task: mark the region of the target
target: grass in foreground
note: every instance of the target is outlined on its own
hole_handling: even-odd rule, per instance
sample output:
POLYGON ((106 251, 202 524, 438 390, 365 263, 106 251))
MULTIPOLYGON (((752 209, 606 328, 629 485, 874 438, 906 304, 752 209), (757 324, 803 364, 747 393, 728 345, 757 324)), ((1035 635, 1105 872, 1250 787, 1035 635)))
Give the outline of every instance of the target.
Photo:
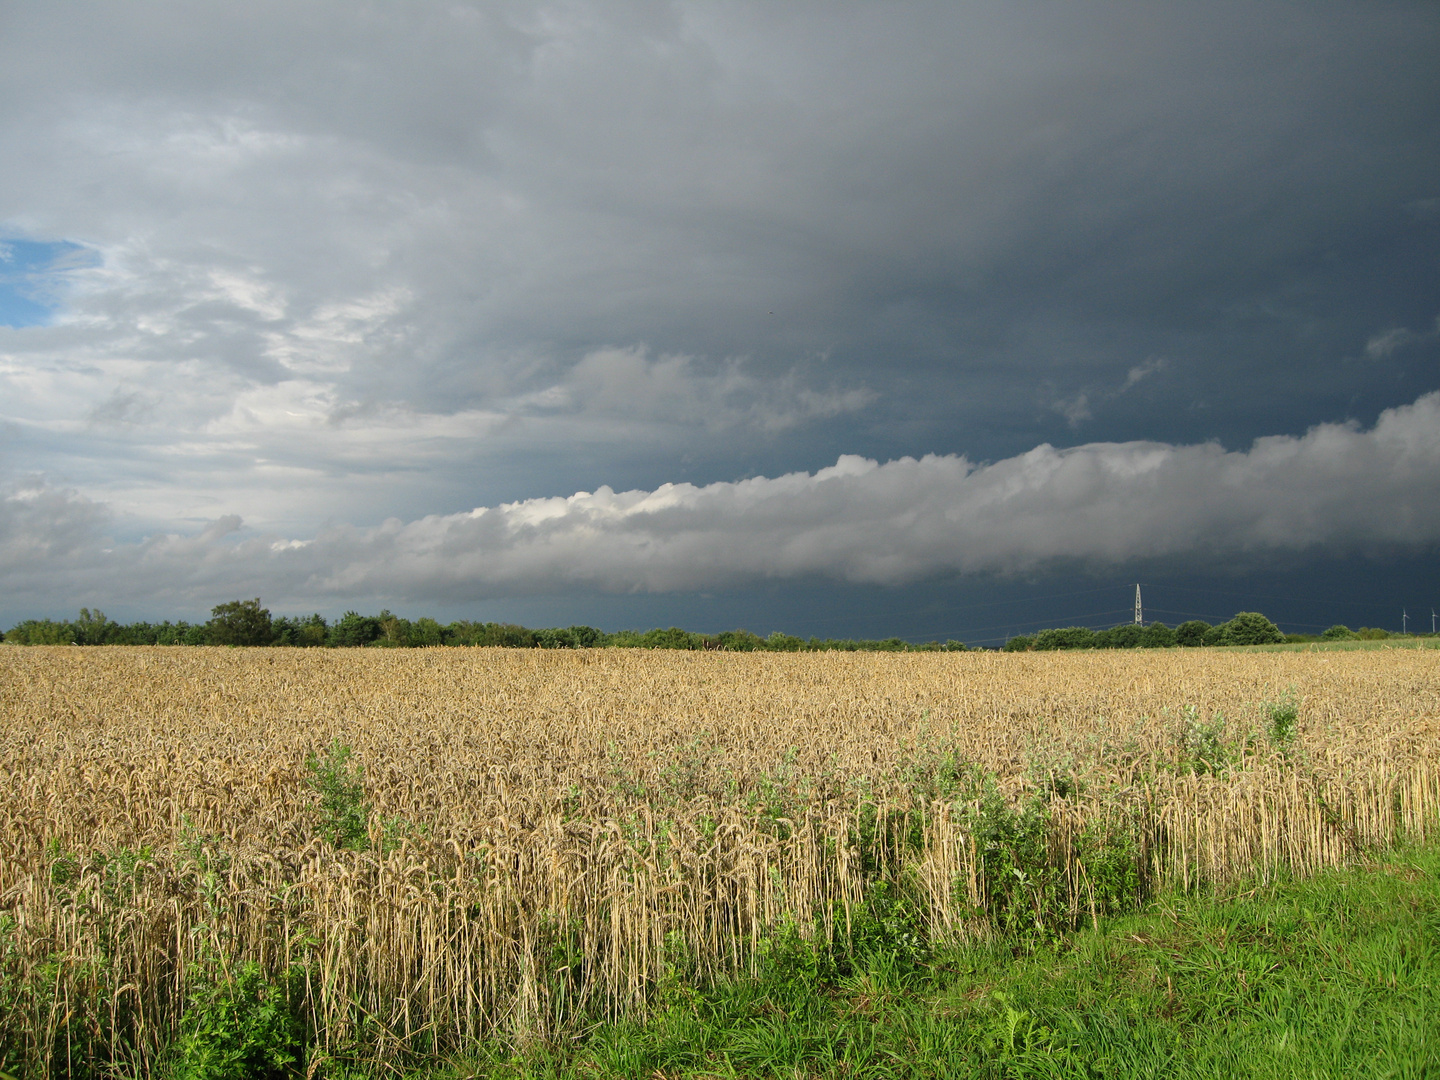
POLYGON ((1440 849, 1396 853, 1369 867, 1211 897, 1177 897, 1156 902, 1143 914, 1109 920, 1060 944, 1026 952, 997 943, 919 959, 891 946, 855 958, 848 976, 827 978, 801 946, 778 950, 763 976, 702 993, 680 985, 671 989, 668 1008, 650 1024, 603 1026, 572 1046, 505 1049, 447 1070, 447 1074, 515 1077, 1320 1077, 1421 1077, 1440 1073, 1440 849))

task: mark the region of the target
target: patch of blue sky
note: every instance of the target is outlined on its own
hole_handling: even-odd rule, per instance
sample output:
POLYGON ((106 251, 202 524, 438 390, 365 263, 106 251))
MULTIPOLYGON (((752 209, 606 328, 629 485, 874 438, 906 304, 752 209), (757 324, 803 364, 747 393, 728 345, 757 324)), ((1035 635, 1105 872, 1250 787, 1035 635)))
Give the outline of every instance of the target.
POLYGON ((95 264, 98 258, 91 250, 70 241, 40 241, 0 238, 0 326, 21 327, 48 324, 62 303, 68 272, 95 264))

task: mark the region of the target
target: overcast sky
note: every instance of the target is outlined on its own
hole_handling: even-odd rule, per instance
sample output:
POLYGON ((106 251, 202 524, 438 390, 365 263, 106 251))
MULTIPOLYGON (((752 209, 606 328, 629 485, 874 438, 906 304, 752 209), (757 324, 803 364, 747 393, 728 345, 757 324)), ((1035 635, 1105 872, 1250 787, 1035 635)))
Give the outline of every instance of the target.
POLYGON ((921 3, 191 3, 0 4, 0 624, 92 606, 124 618, 203 617, 216 602, 259 594, 274 612, 365 610, 547 623, 997 639, 1035 623, 1119 621, 1137 580, 1170 597, 1164 619, 1258 607, 1304 624, 1395 622, 1440 601, 1440 8, 1431 2, 921 3))

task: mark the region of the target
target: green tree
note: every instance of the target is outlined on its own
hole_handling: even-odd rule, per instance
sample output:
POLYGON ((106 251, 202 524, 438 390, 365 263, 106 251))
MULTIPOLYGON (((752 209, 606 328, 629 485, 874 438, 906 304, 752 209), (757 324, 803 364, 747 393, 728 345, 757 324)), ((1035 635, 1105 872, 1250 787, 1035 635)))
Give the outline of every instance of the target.
POLYGON ((536 644, 542 648, 553 648, 576 649, 595 647, 602 637, 601 632, 590 626, 576 625, 565 628, 547 628, 536 631, 536 644))
POLYGON ((295 647, 313 647, 326 645, 328 626, 325 619, 317 613, 309 617, 281 617, 273 619, 274 644, 295 647))
POLYGON ((1073 627, 1045 629, 1039 632, 1034 638, 1034 648, 1038 651, 1093 648, 1095 644, 1095 634, 1089 627, 1073 627))
POLYGON ((76 643, 84 645, 96 645, 109 644, 118 635, 119 625, 108 619, 106 615, 97 608, 93 613, 87 608, 81 608, 79 615, 73 624, 76 629, 76 643))
POLYGON ((412 629, 412 644, 418 646, 438 646, 444 644, 444 628, 434 619, 430 617, 421 617, 414 622, 412 629))
POLYGON ((1171 629, 1161 621, 1150 624, 1144 628, 1140 647, 1151 648, 1164 648, 1171 647, 1177 644, 1177 631, 1171 629))
POLYGON ((1189 620, 1178 625, 1175 630, 1175 643, 1182 647, 1196 647, 1204 645, 1206 633, 1213 628, 1208 623, 1202 620, 1189 620))
POLYGON ((328 625, 326 621, 318 612, 298 624, 297 633, 297 644, 303 647, 319 647, 325 645, 328 635, 328 625))
POLYGON ((24 645, 44 645, 79 644, 79 629, 74 623, 32 619, 24 621, 12 628, 7 635, 7 640, 15 644, 24 645))
POLYGON ((1258 612, 1240 612, 1224 625, 1222 641, 1227 645, 1250 645, 1267 644, 1283 642, 1284 636, 1274 623, 1258 612))
POLYGON ((1144 641, 1144 628, 1138 624, 1132 622, 1120 624, 1094 636, 1094 648, 1129 649, 1140 647, 1144 641))
POLYGON ((498 646, 510 648, 532 648, 537 646, 537 636, 535 631, 517 624, 488 622, 483 625, 483 632, 473 644, 488 646, 498 646))
POLYGON ((780 631, 773 631, 765 641, 765 648, 770 651, 787 652, 799 652, 805 648, 805 641, 797 636, 786 634, 780 631))
POLYGON ((247 646, 263 646, 272 644, 275 636, 270 612, 261 606, 259 597, 249 600, 238 600, 218 605, 212 609, 212 617, 205 625, 206 643, 214 645, 247 646))
POLYGON ((759 650, 763 650, 765 646, 764 640, 759 635, 744 629, 721 632, 716 638, 721 648, 730 651, 742 651, 747 652, 759 650))
POLYGON ((172 624, 168 620, 155 628, 155 644, 162 645, 178 645, 202 643, 203 637, 203 627, 193 626, 184 620, 172 624))
POLYGON ((380 618, 376 616, 363 616, 352 610, 346 612, 338 621, 329 628, 328 644, 338 647, 355 647, 368 645, 383 636, 384 630, 380 618))
POLYGON ((672 627, 664 629, 656 628, 645 632, 638 643, 641 648, 662 649, 691 650, 702 648, 703 642, 699 635, 692 634, 678 627, 672 627))

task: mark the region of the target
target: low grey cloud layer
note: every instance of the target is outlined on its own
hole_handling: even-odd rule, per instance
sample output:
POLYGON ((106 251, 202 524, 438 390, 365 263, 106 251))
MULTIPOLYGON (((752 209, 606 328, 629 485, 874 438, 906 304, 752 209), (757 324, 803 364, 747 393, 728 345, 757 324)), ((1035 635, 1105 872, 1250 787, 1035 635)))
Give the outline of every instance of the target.
POLYGON ((1227 451, 1215 444, 1099 443, 1058 450, 1046 444, 1015 458, 979 465, 953 455, 886 462, 848 456, 814 473, 620 492, 603 489, 367 528, 333 527, 303 540, 246 534, 238 517, 221 518, 197 536, 166 535, 117 546, 105 539, 102 507, 49 490, 15 491, 0 506, 0 555, 6 591, 71 589, 81 597, 100 580, 111 581, 112 596, 168 595, 181 604, 227 591, 245 594, 266 588, 290 605, 357 597, 480 600, 515 594, 690 591, 742 587, 766 579, 824 577, 852 583, 900 584, 947 572, 1010 574, 1065 564, 1114 565, 1137 559, 1295 555, 1312 548, 1416 550, 1440 542, 1440 392, 1385 412, 1369 431, 1352 424, 1321 424, 1302 436, 1265 437, 1245 451, 1227 451))
MULTIPOLYGON (((113 552, 186 565, 173 587, 196 597, 240 569, 257 536, 309 538, 310 547, 260 561, 289 594, 343 597, 344 587, 419 602, 437 576, 417 570, 428 521, 452 540, 508 520, 499 508, 586 490, 690 492, 687 514, 759 491, 872 491, 844 509, 862 534, 884 485, 928 484, 965 506, 1019 463, 1099 461, 1099 445, 1172 447, 1163 476, 1192 477, 1179 463, 1349 417, 1367 427, 1440 387, 1440 82, 1440 11, 1427 2, 1101 2, 710 3, 699 0, 161 3, 5 6, 0 23, 0 245, 32 255, 0 326, 0 481, 11 493, 5 564, 32 609, 64 601, 103 532, 113 552), (362 567, 400 519, 390 586, 362 567), (862 476, 815 480, 836 459, 885 461, 862 476), (203 542, 189 538, 235 518, 245 529, 203 542), (352 568, 326 576, 318 551, 352 568)), ((611 556, 569 582, 583 589, 686 588, 681 533, 625 547, 626 529, 610 524, 611 556)), ((736 564, 694 548, 720 581, 814 572, 862 582, 893 580, 834 536, 848 555, 799 569, 736 564)), ((939 571, 1010 572, 1026 558, 926 559, 902 544, 893 581, 939 571)), ((473 594, 554 588, 516 547, 473 594)), ((777 552, 809 550, 778 523, 763 543, 777 552)), ((1246 506, 1246 496, 1202 484, 1200 496, 1246 506)), ((1047 560, 1042 539, 1008 547, 1047 560)), ((993 513, 1038 514, 1023 498, 993 513)))

